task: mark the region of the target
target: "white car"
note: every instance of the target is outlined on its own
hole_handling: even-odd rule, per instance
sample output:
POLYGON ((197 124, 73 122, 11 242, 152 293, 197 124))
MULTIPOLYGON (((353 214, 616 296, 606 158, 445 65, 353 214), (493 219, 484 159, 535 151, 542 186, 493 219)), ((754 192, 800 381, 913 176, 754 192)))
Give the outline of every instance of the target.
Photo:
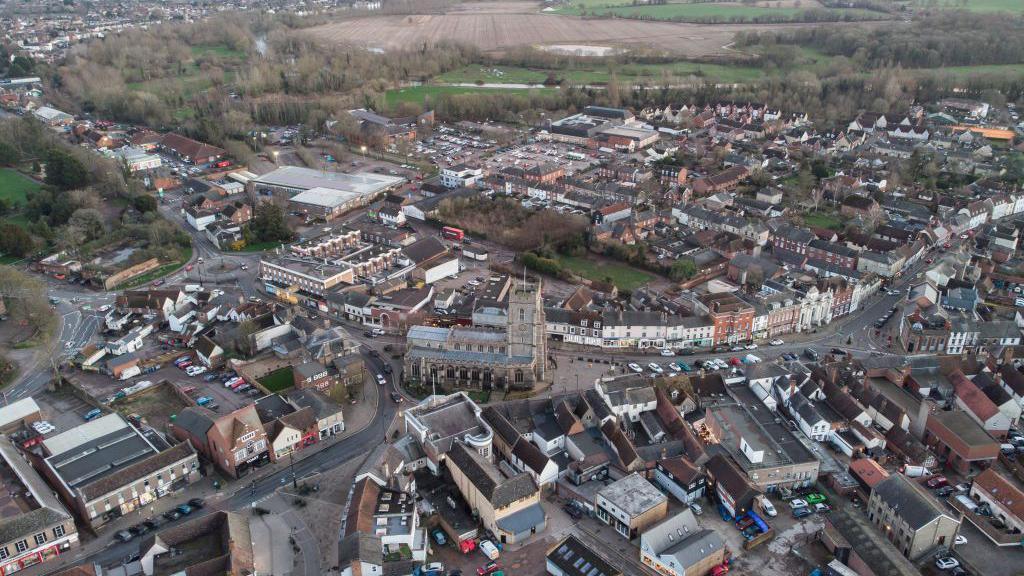
POLYGON ((205 372, 206 372, 206 368, 201 366, 191 366, 186 369, 186 373, 190 376, 196 376, 205 372))
POLYGON ((751 343, 749 344, 748 344, 744 347, 748 350, 754 350, 758 348, 758 345, 755 343, 751 343))
POLYGON ((955 537, 955 544, 958 545, 963 545, 967 544, 967 539, 964 535, 957 534, 955 537))
POLYGON ((663 373, 663 369, 657 364, 652 362, 648 364, 648 368, 653 372, 659 374, 663 373))
POLYGON ((771 340, 770 343, 773 346, 780 346, 784 344, 784 341, 781 339, 776 338, 776 339, 771 340))
POLYGON ((111 305, 102 305, 104 306, 100 306, 97 310, 100 312, 107 312, 112 308, 111 305))
POLYGON ((763 511, 766 515, 770 517, 774 517, 777 515, 777 511, 773 505, 766 497, 762 497, 761 502, 761 507, 763 511))
POLYGON ((376 375, 377 383, 382 386, 386 384, 386 380, 382 374, 378 374, 376 375))
POLYGON ((808 504, 805 500, 801 499, 792 499, 789 503, 792 509, 795 509, 808 506, 808 504))
POLYGON ((636 373, 641 373, 643 372, 643 368, 639 365, 635 363, 629 363, 628 366, 629 369, 636 373))
POLYGON ((943 570, 951 570, 959 566, 959 561, 952 557, 946 557, 938 558, 935 562, 936 567, 943 570))
POLYGON ((385 335, 385 331, 383 329, 379 328, 373 328, 371 333, 375 336, 381 336, 385 335))
POLYGON ((662 349, 661 348, 660 355, 662 356, 669 357, 674 356, 674 352, 670 349, 666 348, 662 349))

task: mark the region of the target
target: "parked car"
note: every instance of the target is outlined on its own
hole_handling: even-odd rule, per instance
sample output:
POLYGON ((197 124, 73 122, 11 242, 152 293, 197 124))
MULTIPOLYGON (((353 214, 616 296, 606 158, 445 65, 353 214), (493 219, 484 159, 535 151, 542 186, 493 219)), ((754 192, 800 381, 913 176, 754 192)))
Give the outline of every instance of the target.
POLYGON ((444 546, 447 544, 447 540, 446 536, 444 532, 441 528, 435 528, 431 531, 431 535, 435 542, 439 546, 444 546))
POLYGON ((653 372, 657 374, 659 374, 663 373, 663 369, 657 364, 653 362, 652 362, 648 364, 648 368, 653 372))
POLYGON ((477 571, 478 576, 488 576, 493 574, 500 570, 500 564, 492 560, 483 566, 478 568, 477 571))
POLYGON ((955 537, 955 544, 958 545, 963 545, 967 544, 968 541, 966 537, 962 535, 958 534, 955 537))
POLYGON ((133 539, 135 535, 131 532, 127 530, 122 530, 115 533, 115 539, 121 542, 127 542, 133 539))
POLYGON ((82 416, 86 421, 90 421, 99 417, 103 412, 98 408, 94 408, 82 416))
POLYGON ((947 556, 936 559, 935 563, 936 567, 942 570, 950 570, 959 566, 959 561, 952 557, 947 556))
POLYGON ((566 504, 561 508, 574 519, 579 519, 583 516, 579 509, 575 506, 571 504, 566 504))
POLYGON ((170 521, 176 520, 182 517, 182 514, 177 509, 173 509, 163 513, 163 517, 170 521))
POLYGON ((191 498, 187 504, 193 508, 198 509, 202 509, 204 506, 204 500, 200 498, 191 498))
POLYGON ((793 509, 792 514, 795 519, 799 519, 803 518, 812 514, 812 511, 808 507, 804 506, 805 507, 800 507, 793 509))
POLYGON ((192 513, 193 509, 190 505, 186 504, 180 504, 175 509, 183 515, 188 515, 192 513))
POLYGON ((827 502, 827 498, 823 495, 819 493, 811 493, 804 497, 808 504, 815 504, 827 502))
POLYGON ((946 497, 951 495, 955 492, 955 488, 947 485, 936 490, 935 495, 938 497, 946 497))
POLYGON ((950 485, 946 477, 940 475, 931 478, 926 481, 927 487, 933 489, 944 487, 950 485))
POLYGON ((814 505, 814 509, 816 513, 825 513, 831 511, 831 507, 827 504, 823 503, 818 503, 814 505))
POLYGON ((661 356, 670 357, 675 355, 673 351, 672 350, 667 348, 664 348, 660 350, 660 354, 661 356))
POLYGON ((782 339, 776 338, 777 339, 773 339, 770 341, 770 345, 775 346, 779 346, 784 345, 784 341, 782 339))
POLYGON ((808 502, 802 499, 794 499, 789 502, 792 509, 805 508, 808 506, 808 502))
POLYGON ((639 365, 635 363, 629 363, 628 366, 629 369, 636 373, 641 373, 643 372, 643 368, 639 365))

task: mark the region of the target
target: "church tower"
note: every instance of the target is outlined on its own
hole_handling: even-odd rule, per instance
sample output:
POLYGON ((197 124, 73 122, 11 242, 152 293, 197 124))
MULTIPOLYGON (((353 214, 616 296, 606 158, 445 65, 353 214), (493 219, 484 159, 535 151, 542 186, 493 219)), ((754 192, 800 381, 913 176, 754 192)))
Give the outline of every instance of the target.
POLYGON ((507 338, 509 356, 529 357, 533 359, 533 378, 538 381, 544 380, 546 375, 546 350, 545 321, 540 279, 535 284, 524 280, 514 283, 509 296, 507 338))

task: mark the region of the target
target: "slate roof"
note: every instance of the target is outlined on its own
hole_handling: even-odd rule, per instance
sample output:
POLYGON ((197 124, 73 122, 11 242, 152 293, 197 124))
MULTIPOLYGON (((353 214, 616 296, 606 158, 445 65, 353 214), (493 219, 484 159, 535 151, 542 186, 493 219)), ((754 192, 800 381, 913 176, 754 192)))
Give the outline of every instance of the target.
POLYGON ((162 452, 157 453, 122 469, 118 470, 116 474, 105 476, 94 482, 78 487, 85 500, 89 501, 109 493, 121 487, 134 482, 168 466, 191 456, 195 457, 196 453, 189 442, 181 442, 162 452))
POLYGON ((556 566, 567 576, 622 576, 623 572, 612 565, 589 546, 570 534, 550 549, 546 557, 548 562, 556 566))
POLYGON ((550 460, 537 446, 524 438, 520 438, 513 447, 512 454, 521 461, 531 470, 536 474, 540 474, 548 464, 550 460))
POLYGON ((925 492, 923 488, 902 474, 894 474, 880 482, 873 488, 872 496, 877 495, 890 508, 896 508, 896 514, 902 518, 915 531, 933 521, 944 513, 935 500, 925 492))
POLYGON ((486 461, 475 451, 468 448, 463 443, 454 443, 447 453, 447 459, 450 465, 454 464, 473 484, 476 488, 491 504, 495 508, 503 508, 515 502, 536 493, 538 489, 532 477, 526 473, 518 474, 510 478, 503 478, 500 473, 493 465, 486 461))

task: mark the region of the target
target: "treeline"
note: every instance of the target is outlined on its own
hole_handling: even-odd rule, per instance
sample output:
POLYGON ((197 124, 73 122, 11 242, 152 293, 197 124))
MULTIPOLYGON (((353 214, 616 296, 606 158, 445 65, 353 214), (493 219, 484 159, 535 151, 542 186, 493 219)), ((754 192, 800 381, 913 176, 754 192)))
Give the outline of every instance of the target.
POLYGON ((1018 64, 1024 61, 1024 19, 997 15, 951 12, 937 14, 906 26, 880 27, 871 29, 835 27, 803 28, 792 31, 770 32, 739 32, 736 38, 738 47, 793 44, 816 49, 829 56, 845 56, 855 64, 866 69, 900 66, 904 68, 936 68, 944 66, 963 66, 989 64, 1018 64))
POLYGON ((879 13, 862 13, 815 8, 805 10, 792 14, 781 13, 749 14, 728 14, 703 16, 683 15, 672 16, 650 15, 638 12, 621 12, 616 10, 601 12, 599 8, 589 11, 590 16, 603 18, 610 17, 650 21, 707 24, 766 24, 799 23, 854 22, 882 20, 890 18, 887 14, 879 13))

